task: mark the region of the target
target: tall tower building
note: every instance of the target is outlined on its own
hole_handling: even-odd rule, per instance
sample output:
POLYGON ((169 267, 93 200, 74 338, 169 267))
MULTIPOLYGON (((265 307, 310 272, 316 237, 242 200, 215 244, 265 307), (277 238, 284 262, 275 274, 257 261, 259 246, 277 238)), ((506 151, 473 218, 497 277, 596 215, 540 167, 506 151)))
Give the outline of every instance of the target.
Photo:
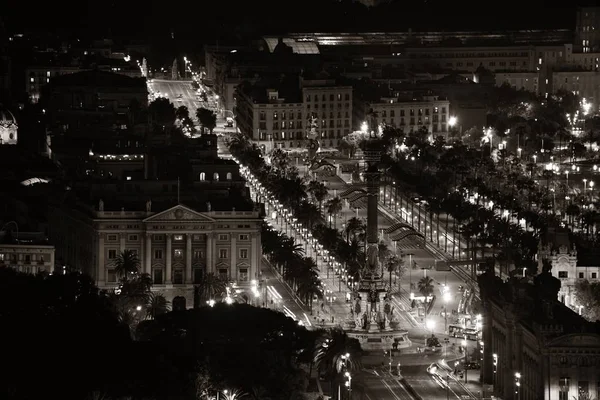
POLYGON ((576 20, 574 52, 585 53, 593 53, 600 52, 600 7, 577 7, 576 20))

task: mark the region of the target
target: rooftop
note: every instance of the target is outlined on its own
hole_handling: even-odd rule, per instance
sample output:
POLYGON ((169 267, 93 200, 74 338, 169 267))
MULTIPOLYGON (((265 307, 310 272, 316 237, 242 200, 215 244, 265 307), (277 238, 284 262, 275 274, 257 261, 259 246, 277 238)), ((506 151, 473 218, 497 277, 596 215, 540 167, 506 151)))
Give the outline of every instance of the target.
POLYGON ((266 104, 274 101, 269 101, 268 90, 275 90, 278 92, 279 102, 288 103, 301 103, 302 99, 301 92, 299 88, 299 78, 296 76, 282 76, 278 79, 272 78, 265 78, 261 79, 254 84, 247 82, 237 87, 256 104, 266 104))
POLYGON ((119 74, 97 70, 90 70, 59 76, 53 79, 51 83, 53 87, 66 87, 81 86, 107 88, 129 88, 147 91, 146 78, 134 78, 119 74))
MULTIPOLYGON (((180 204, 199 212, 208 212, 210 202, 210 210, 215 212, 238 211, 255 211, 255 206, 251 201, 232 197, 210 201, 199 201, 182 196, 180 202, 176 199, 168 200, 151 200, 151 212, 156 213, 164 211, 180 204)), ((108 198, 103 198, 96 201, 83 201, 78 199, 75 203, 72 201, 68 204, 69 208, 74 208, 92 217, 99 211, 100 200, 103 200, 103 211, 108 212, 130 212, 142 213, 147 212, 148 199, 146 198, 134 201, 110 199, 108 198)))
POLYGON ((32 246, 36 245, 39 246, 51 246, 47 238, 44 233, 38 232, 23 232, 9 231, 5 230, 0 232, 0 246, 5 245, 11 245, 32 246))
POLYGON ((456 39, 465 44, 472 42, 481 43, 501 43, 523 45, 558 43, 568 43, 572 41, 572 31, 567 29, 557 29, 553 30, 529 30, 495 31, 465 31, 443 32, 417 32, 413 31, 401 32, 366 32, 350 33, 346 32, 330 33, 296 33, 288 34, 286 39, 298 42, 311 42, 321 46, 360 45, 402 45, 410 43, 420 43, 424 45, 439 45, 452 39, 452 44, 456 44, 456 39))
POLYGON ((548 273, 539 274, 532 280, 528 278, 511 277, 508 281, 504 282, 487 271, 478 280, 482 295, 507 311, 515 313, 520 323, 534 334, 540 333, 549 338, 574 333, 589 332, 600 333, 600 325, 596 323, 590 323, 573 310, 568 307, 558 300, 558 292, 560 288, 560 280, 553 277, 548 273))
MULTIPOLYGON (((320 54, 319 49, 316 43, 312 41, 303 41, 298 39, 290 38, 283 38, 283 43, 290 47, 295 54, 320 54)), ((263 38, 267 45, 270 53, 273 53, 279 42, 280 38, 276 37, 265 37, 263 38)))

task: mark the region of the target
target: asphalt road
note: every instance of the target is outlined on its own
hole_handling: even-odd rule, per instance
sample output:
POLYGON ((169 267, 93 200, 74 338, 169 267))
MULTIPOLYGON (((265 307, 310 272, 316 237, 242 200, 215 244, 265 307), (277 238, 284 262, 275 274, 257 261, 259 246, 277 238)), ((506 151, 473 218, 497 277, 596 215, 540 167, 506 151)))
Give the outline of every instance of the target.
POLYGON ((151 93, 158 93, 163 96, 167 96, 169 100, 173 103, 176 108, 182 105, 186 106, 188 108, 191 118, 195 115, 196 110, 199 106, 199 104, 196 100, 195 90, 191 87, 191 81, 178 81, 153 79, 148 84, 149 90, 151 93), (177 99, 179 95, 182 95, 181 99, 177 99))
POLYGON ((452 379, 449 380, 450 383, 447 391, 443 384, 436 382, 437 381, 426 373, 426 366, 403 366, 401 370, 403 377, 408 381, 411 386, 423 399, 432 400, 442 400, 451 399, 449 400, 475 399, 474 395, 466 390, 462 385, 452 379))
POLYGON ((280 311, 298 321, 302 321, 305 326, 312 327, 312 322, 309 311, 299 302, 289 286, 280 280, 274 270, 267 261, 263 259, 262 266, 261 291, 261 296, 263 306, 280 311))
POLYGON ((357 383, 354 386, 352 399, 371 400, 413 400, 413 398, 405 388, 400 383, 397 378, 388 372, 384 372, 371 369, 366 369, 355 375, 357 383))

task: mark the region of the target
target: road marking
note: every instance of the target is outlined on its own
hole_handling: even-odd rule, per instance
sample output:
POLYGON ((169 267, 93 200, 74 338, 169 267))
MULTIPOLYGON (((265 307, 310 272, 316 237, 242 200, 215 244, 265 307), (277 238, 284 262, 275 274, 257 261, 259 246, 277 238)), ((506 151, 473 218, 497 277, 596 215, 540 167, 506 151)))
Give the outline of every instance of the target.
POLYGON ((388 383, 383 379, 381 381, 387 388, 394 397, 397 400, 401 400, 401 398, 396 394, 388 383))
POLYGON ((303 313, 309 327, 313 325, 312 324, 309 318, 306 313, 303 313))

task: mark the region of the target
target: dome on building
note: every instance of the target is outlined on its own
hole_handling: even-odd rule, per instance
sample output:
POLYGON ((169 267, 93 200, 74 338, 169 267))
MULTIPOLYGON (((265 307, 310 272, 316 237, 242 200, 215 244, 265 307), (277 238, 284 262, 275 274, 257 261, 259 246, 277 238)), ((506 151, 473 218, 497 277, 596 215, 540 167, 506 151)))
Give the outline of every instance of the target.
POLYGON ((9 110, 0 103, 0 145, 9 144, 17 144, 17 133, 18 127, 16 119, 10 110, 9 110))

